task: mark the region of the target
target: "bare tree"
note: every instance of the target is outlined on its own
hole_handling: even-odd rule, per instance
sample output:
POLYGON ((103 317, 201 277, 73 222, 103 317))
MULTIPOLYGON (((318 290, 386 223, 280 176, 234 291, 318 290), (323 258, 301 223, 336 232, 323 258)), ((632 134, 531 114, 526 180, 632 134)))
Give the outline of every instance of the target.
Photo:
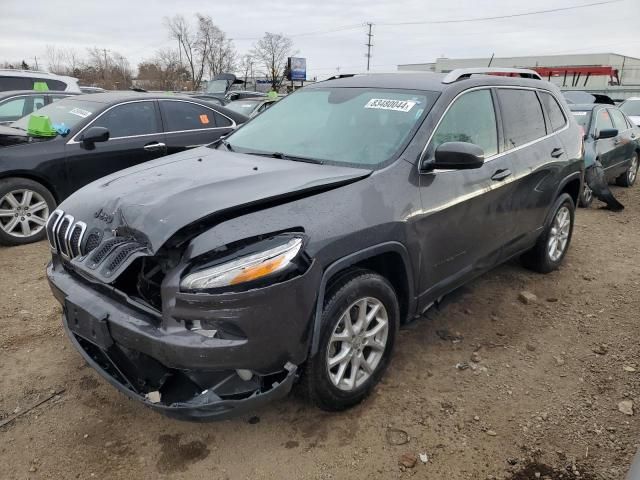
MULTIPOLYGON (((246 53, 241 59, 239 64, 239 68, 244 78, 244 83, 246 89, 247 87, 248 79, 253 76, 253 69, 255 62, 255 60, 251 53, 246 53)), ((254 86, 255 89, 255 83, 254 86)))
POLYGON ((180 65, 178 49, 159 49, 153 58, 139 64, 137 81, 143 88, 157 90, 182 90, 183 80, 187 79, 189 75, 185 68, 180 65))
POLYGON ((293 41, 289 38, 281 34, 277 34, 266 32, 263 38, 258 41, 254 46, 252 54, 265 69, 267 78, 270 82, 273 89, 278 91, 284 79, 286 69, 287 57, 294 55, 293 46, 293 41))
POLYGON ((82 62, 77 51, 71 48, 63 48, 52 45, 46 45, 45 58, 47 62, 49 71, 57 74, 66 75, 79 76, 82 65, 82 62))
POLYGON ((198 14, 196 14, 197 24, 195 28, 190 25, 182 15, 176 15, 171 18, 165 18, 165 23, 170 32, 171 37, 177 40, 181 50, 184 54, 184 59, 190 74, 190 78, 193 90, 198 90, 201 85, 207 59, 209 55, 212 43, 212 33, 211 28, 213 25, 211 17, 198 14))
POLYGON ((211 23, 208 26, 211 45, 207 59, 207 64, 209 71, 210 79, 221 73, 231 72, 235 71, 237 62, 237 53, 231 39, 227 38, 226 34, 216 26, 211 23))

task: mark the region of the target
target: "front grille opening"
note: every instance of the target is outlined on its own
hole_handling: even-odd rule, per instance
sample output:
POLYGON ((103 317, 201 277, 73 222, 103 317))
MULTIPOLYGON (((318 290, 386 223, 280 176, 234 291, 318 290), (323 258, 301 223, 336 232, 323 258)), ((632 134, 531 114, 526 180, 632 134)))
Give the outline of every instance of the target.
POLYGON ((108 272, 112 272, 117 269, 120 264, 126 259, 128 258, 130 254, 136 250, 140 249, 140 245, 136 243, 131 243, 133 244, 126 245, 120 248, 112 257, 107 267, 108 272))
POLYGON ((159 260, 155 257, 141 257, 134 260, 118 277, 114 285, 117 289, 136 301, 140 301, 159 312, 162 310, 161 289, 162 282, 168 269, 165 262, 159 260))
POLYGON ((94 269, 114 248, 123 243, 127 242, 127 240, 123 238, 111 238, 103 243, 93 255, 91 258, 91 265, 94 269))
POLYGON ((70 219, 66 218, 62 220, 62 221, 57 231, 56 238, 58 247, 61 253, 65 255, 68 255, 67 247, 65 237, 67 230, 70 224, 70 219))
POLYGON ((73 257, 80 255, 79 240, 80 242, 82 231, 82 227, 79 225, 75 225, 70 236, 70 255, 73 257))
POLYGON ((84 254, 87 254, 93 251, 100 243, 102 236, 101 232, 97 230, 92 230, 87 237, 84 248, 84 254))

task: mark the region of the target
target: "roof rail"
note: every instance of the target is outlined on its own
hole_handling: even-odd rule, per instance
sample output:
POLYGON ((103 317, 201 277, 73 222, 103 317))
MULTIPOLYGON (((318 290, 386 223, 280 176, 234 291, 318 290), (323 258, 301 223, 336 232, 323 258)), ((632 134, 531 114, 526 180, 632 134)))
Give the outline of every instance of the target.
POLYGON ((445 84, 453 83, 459 80, 468 78, 477 74, 511 76, 517 75, 523 78, 542 80, 541 76, 536 71, 528 69, 497 67, 479 67, 475 68, 466 68, 454 69, 446 75, 442 81, 445 84))
POLYGON ((56 75, 49 72, 41 70, 22 69, 6 68, 0 68, 0 71, 12 72, 29 73, 42 73, 52 75, 56 75))

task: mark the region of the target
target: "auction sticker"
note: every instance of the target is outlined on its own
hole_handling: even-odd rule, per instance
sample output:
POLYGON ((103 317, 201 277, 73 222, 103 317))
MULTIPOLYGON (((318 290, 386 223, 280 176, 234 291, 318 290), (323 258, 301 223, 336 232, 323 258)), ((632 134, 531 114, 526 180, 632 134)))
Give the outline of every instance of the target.
POLYGON ((403 112, 409 112, 418 102, 410 100, 377 99, 375 98, 370 100, 367 103, 364 108, 372 109, 376 109, 389 110, 403 112))
POLYGON ((83 118, 86 118, 91 115, 91 112, 88 111, 80 108, 74 108, 68 113, 79 116, 83 118))

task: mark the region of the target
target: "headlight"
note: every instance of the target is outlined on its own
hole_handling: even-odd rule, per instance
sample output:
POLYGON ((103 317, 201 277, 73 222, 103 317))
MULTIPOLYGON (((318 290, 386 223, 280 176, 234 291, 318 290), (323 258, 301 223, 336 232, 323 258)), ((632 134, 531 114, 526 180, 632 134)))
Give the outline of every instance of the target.
POLYGON ((293 237, 286 243, 264 251, 239 258, 229 262, 188 274, 181 282, 181 289, 188 291, 226 287, 256 280, 285 269, 298 254, 302 246, 302 239, 298 237, 293 237))

